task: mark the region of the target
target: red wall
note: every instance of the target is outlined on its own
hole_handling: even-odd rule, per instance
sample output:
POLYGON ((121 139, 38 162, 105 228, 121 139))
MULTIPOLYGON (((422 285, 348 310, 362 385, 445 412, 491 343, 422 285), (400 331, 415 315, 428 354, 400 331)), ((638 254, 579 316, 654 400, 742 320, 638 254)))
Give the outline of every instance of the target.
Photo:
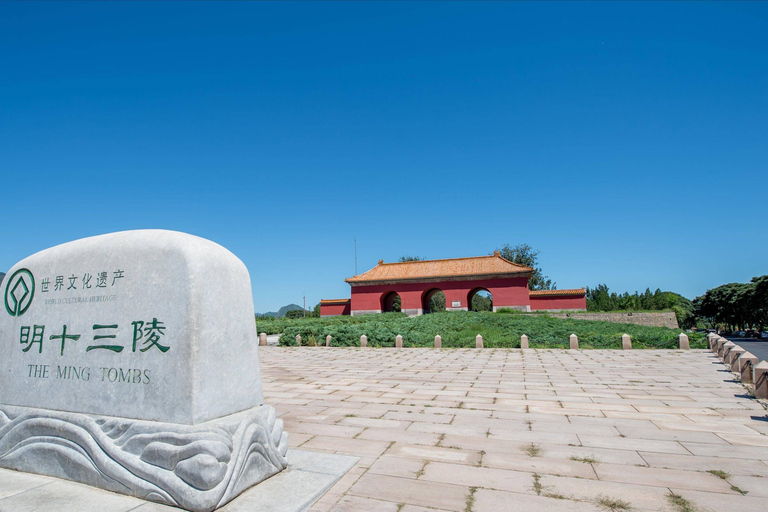
POLYGON ((352 304, 348 301, 344 303, 339 303, 325 304, 321 303, 321 316, 348 315, 350 315, 350 304, 352 304))
POLYGON ((586 296, 575 295, 573 296, 534 296, 530 297, 531 310, 556 310, 579 309, 586 310, 586 296))
POLYGON ((485 288, 492 294, 494 307, 523 307, 529 304, 528 278, 523 277, 465 281, 449 281, 425 283, 411 283, 391 285, 353 286, 351 295, 352 305, 352 311, 380 311, 382 299, 387 293, 394 291, 400 295, 403 310, 422 309, 422 300, 425 294, 431 290, 437 288, 444 292, 446 299, 446 307, 450 308, 453 301, 461 301, 461 307, 468 308, 468 296, 470 292, 478 288, 485 288))

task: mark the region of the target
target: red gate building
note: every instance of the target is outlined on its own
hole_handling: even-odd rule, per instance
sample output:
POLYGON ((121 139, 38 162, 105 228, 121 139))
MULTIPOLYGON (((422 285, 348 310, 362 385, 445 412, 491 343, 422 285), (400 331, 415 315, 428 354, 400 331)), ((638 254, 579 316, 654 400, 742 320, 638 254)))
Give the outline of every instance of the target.
POLYGON ((351 285, 351 299, 321 300, 321 316, 370 314, 392 311, 397 298, 400 297, 401 311, 411 316, 421 315, 428 311, 431 299, 438 292, 444 292, 447 311, 466 311, 470 309, 474 295, 484 290, 491 294, 494 311, 506 308, 529 312, 537 310, 564 311, 586 311, 585 289, 529 291, 528 281, 533 269, 504 260, 498 251, 490 256, 389 263, 379 262, 377 266, 364 273, 344 280, 351 285))

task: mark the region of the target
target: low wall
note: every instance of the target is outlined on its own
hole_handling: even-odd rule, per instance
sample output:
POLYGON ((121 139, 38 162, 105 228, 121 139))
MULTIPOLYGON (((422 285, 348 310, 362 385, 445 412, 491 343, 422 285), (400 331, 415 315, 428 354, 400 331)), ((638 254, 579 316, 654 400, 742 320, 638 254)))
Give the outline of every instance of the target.
POLYGON ((549 313, 550 316, 557 318, 565 318, 569 317, 574 319, 583 320, 604 321, 616 323, 626 323, 638 325, 660 327, 679 328, 676 316, 674 312, 645 312, 641 313, 637 312, 619 313, 591 313, 575 312, 573 313, 549 313))

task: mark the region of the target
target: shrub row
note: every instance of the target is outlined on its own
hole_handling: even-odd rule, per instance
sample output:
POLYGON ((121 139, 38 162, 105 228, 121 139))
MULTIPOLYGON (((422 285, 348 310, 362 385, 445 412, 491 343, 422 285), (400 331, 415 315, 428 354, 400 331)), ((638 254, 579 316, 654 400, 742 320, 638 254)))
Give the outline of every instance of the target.
MULTIPOLYGON (((607 322, 554 318, 544 315, 516 315, 485 312, 445 312, 410 318, 401 313, 320 318, 281 319, 257 325, 258 331, 270 334, 282 333, 280 345, 296 345, 295 335, 300 335, 304 344, 324 344, 326 335, 332 335, 332 346, 359 346, 360 336, 364 334, 368 337, 368 345, 374 347, 394 347, 397 334, 403 335, 404 347, 431 347, 434 343, 434 337, 439 334, 443 340, 443 347, 459 347, 470 348, 475 346, 475 336, 479 334, 483 336, 485 348, 520 348, 520 335, 527 334, 532 348, 568 348, 570 334, 575 333, 579 339, 580 348, 621 348, 621 337, 625 332, 632 337, 633 348, 670 349, 677 348, 679 330, 662 327, 651 327, 607 322)), ((691 348, 706 348, 705 337, 699 333, 689 333, 691 348)))

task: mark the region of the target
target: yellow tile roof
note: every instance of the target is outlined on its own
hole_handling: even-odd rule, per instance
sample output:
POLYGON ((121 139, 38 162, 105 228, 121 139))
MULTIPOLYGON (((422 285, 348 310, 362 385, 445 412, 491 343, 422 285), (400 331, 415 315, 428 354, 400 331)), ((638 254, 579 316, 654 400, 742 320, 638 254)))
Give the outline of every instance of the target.
POLYGON ((349 299, 321 299, 321 304, 340 304, 347 303, 351 301, 351 299, 347 298, 349 299))
POLYGON ((525 266, 513 263, 501 257, 498 251, 494 255, 488 256, 389 263, 384 263, 382 259, 377 266, 365 273, 344 280, 349 283, 357 283, 375 281, 393 281, 444 278, 471 277, 497 275, 516 275, 528 277, 533 269, 525 266))
POLYGON ((556 296, 579 295, 585 295, 587 291, 583 288, 578 289, 573 289, 551 290, 531 290, 529 295, 532 297, 541 296, 556 296))

